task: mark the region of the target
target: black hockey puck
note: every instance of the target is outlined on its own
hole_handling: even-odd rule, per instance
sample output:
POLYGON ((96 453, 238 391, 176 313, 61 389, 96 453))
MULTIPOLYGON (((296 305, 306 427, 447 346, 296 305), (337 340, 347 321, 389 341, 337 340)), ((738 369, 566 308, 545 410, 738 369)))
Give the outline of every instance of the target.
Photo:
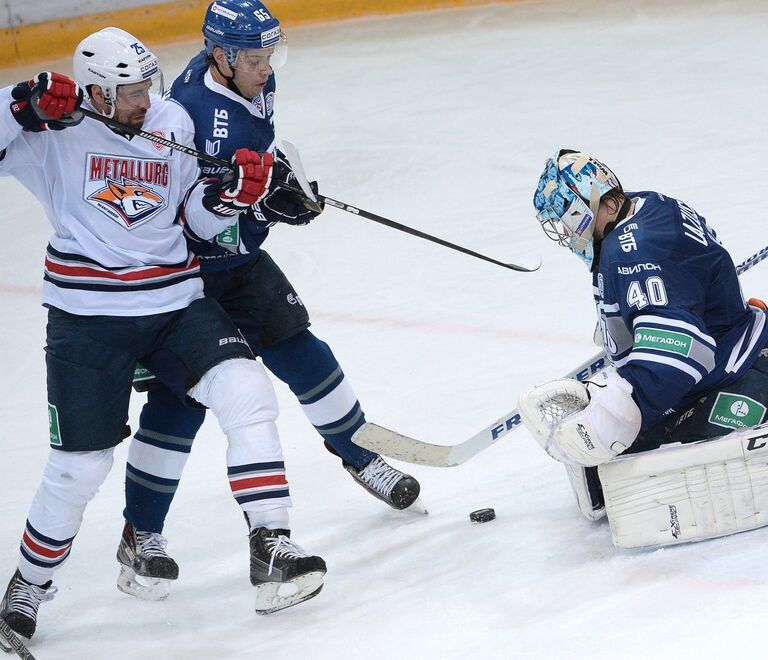
POLYGON ((488 522, 494 520, 496 516, 494 508, 484 508, 471 512, 469 515, 470 520, 475 523, 481 523, 488 522))

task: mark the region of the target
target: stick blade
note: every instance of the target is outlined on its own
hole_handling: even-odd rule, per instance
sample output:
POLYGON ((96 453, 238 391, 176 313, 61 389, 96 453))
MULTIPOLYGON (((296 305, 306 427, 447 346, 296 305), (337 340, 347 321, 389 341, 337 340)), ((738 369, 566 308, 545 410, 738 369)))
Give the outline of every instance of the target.
POLYGON ((459 464, 452 461, 451 454, 452 446, 444 446, 427 443, 414 439, 373 423, 367 422, 353 434, 352 441, 359 446, 382 455, 398 460, 414 464, 436 467, 451 467, 459 464))
POLYGON ((530 254, 528 255, 521 255, 512 262, 505 264, 508 268, 521 272, 535 272, 542 266, 542 260, 540 254, 530 254))
POLYGON ((308 200, 307 206, 312 210, 319 212, 322 210, 314 193, 312 190, 307 177, 297 147, 288 141, 284 139, 282 142, 283 150, 287 159, 290 164, 297 182, 306 196, 308 200))

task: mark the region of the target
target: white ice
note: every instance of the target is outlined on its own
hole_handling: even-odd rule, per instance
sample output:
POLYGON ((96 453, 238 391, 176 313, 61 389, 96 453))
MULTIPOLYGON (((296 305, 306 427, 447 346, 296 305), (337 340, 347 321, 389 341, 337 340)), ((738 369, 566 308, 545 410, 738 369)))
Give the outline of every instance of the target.
MULTIPOLYGON (((753 254, 766 242, 766 63, 768 59, 768 6, 763 0, 598 2, 552 0, 359 21, 290 31, 290 62, 279 74, 278 129, 302 150, 306 168, 326 194, 503 260, 540 251, 545 263, 535 275, 511 272, 332 209, 307 228, 277 227, 267 245, 310 307, 315 332, 331 344, 371 420, 433 442, 458 443, 512 408, 524 387, 561 375, 597 351, 591 342, 594 319, 588 273, 577 259, 546 239, 532 217, 531 195, 546 157, 563 145, 590 151, 612 166, 628 189, 655 189, 686 200, 710 220, 737 261, 753 254)), ((763 616, 768 585, 768 529, 659 551, 619 551, 612 547, 608 526, 580 518, 561 467, 548 458, 522 429, 459 468, 415 468, 429 516, 393 512, 363 492, 324 449, 287 389, 277 383, 282 411, 279 421, 294 502, 292 525, 297 542, 326 558, 329 568, 324 592, 307 604, 264 618, 253 613, 244 522, 227 489, 223 435, 208 421, 197 441, 165 531, 182 573, 166 603, 136 602, 115 590, 126 446, 118 447, 115 467, 87 513, 70 559, 56 577, 59 595, 41 608, 39 631, 30 646, 39 659, 402 658, 758 658, 766 647, 763 616), (469 524, 470 510, 494 506, 498 519, 481 526, 469 524)), ((0 574, 11 577, 20 534, 47 452, 43 309, 39 304, 42 258, 50 228, 39 206, 14 180, 1 180, 5 238, 0 244, 2 378, 0 387, 0 574)), ((176 75, 198 46, 192 43, 158 49, 168 77, 176 75)), ((741 278, 746 295, 768 295, 763 264, 741 278)), ((2 72, 2 81, 13 83, 41 66, 2 72)), ((136 396, 130 416, 135 429, 141 398, 136 396)))

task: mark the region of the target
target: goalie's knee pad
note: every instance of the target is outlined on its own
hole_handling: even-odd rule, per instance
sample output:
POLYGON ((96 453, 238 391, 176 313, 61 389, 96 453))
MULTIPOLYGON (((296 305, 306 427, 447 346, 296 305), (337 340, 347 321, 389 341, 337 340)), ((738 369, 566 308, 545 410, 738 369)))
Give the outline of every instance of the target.
POLYGON ((768 423, 755 428, 734 432, 721 438, 680 445, 666 445, 649 452, 620 457, 598 468, 614 545, 624 548, 662 546, 723 536, 768 525, 768 423))

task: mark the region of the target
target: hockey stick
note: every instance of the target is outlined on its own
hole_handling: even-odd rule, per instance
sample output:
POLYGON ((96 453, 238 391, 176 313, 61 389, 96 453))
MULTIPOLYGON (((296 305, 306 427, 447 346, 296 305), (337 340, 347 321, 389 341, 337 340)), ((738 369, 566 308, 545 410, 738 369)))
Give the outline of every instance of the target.
MULTIPOLYGON (((467 440, 455 445, 438 445, 417 440, 372 423, 366 423, 351 437, 354 443, 371 451, 406 462, 437 467, 451 467, 460 465, 492 445, 522 423, 518 410, 514 409, 467 440)), ((600 352, 568 373, 564 378, 573 378, 583 381, 605 369, 610 363, 605 352, 600 352)), ((739 276, 768 257, 768 246, 735 267, 739 276)))
POLYGON ((156 134, 136 128, 100 114, 100 113, 81 107, 79 110, 87 117, 93 119, 121 132, 135 136, 144 138, 156 143, 181 152, 207 162, 230 170, 234 169, 232 163, 209 155, 173 141, 156 134))
MULTIPOLYGON (((279 181, 279 186, 300 195, 307 199, 306 204, 311 210, 320 211, 323 203, 335 207, 353 214, 474 257, 518 272, 532 272, 538 270, 541 264, 540 258, 536 257, 520 263, 505 263, 383 217, 322 195, 314 195, 303 173, 303 168, 296 148, 288 142, 284 142, 288 159, 300 185, 301 190, 279 181)), ((230 170, 234 169, 232 163, 212 156, 150 132, 138 129, 83 107, 79 110, 87 117, 105 124, 119 131, 143 138, 181 152, 201 160, 230 170)))
POLYGON ((0 648, 7 653, 15 652, 18 656, 24 660, 35 660, 35 658, 26 646, 16 634, 4 620, 0 618, 0 648))
POLYGON ((283 187, 296 193, 302 192, 307 199, 306 207, 319 212, 322 204, 326 204, 366 219, 460 252, 511 270, 522 272, 535 272, 541 265, 541 260, 538 256, 514 263, 500 261, 431 235, 338 200, 319 194, 315 195, 309 186, 298 151, 294 145, 287 141, 283 141, 284 151, 302 191, 300 191, 288 185, 278 184, 283 187))

